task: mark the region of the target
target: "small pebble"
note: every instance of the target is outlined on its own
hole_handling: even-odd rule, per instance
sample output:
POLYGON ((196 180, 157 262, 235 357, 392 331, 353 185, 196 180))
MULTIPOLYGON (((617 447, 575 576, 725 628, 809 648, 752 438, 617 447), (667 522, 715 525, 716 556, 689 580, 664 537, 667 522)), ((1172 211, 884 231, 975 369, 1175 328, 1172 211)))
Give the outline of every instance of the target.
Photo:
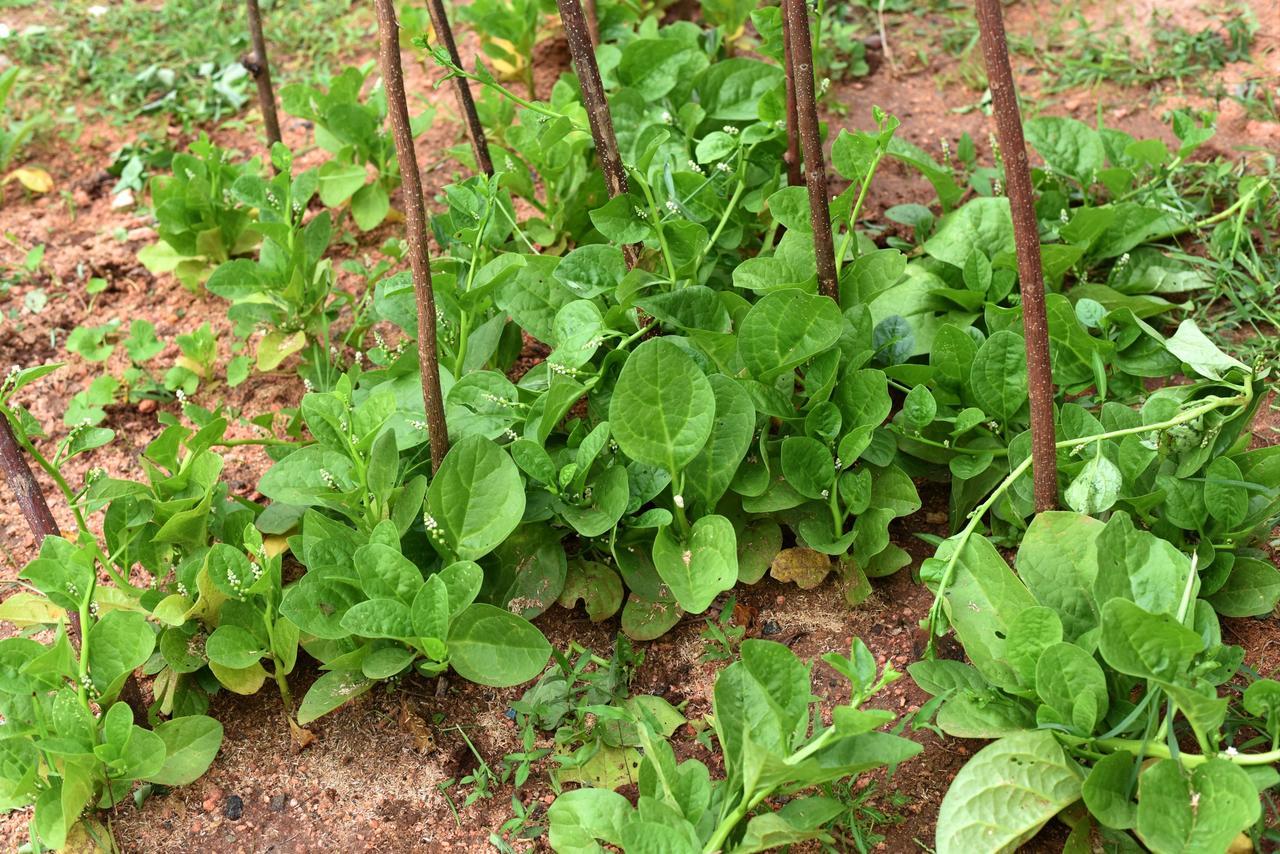
POLYGON ((240 796, 232 795, 227 798, 224 809, 224 815, 229 819, 234 821, 239 819, 243 814, 244 808, 243 801, 240 796))
POLYGON ((282 793, 272 797, 270 801, 269 808, 274 812, 281 812, 284 810, 286 803, 286 796, 282 793))
POLYGON ((150 414, 155 412, 157 408, 157 401, 151 398, 144 398, 137 404, 137 411, 141 414, 150 414))
POLYGON ((761 629, 762 635, 767 636, 775 635, 781 633, 781 627, 776 621, 768 620, 763 625, 761 629))

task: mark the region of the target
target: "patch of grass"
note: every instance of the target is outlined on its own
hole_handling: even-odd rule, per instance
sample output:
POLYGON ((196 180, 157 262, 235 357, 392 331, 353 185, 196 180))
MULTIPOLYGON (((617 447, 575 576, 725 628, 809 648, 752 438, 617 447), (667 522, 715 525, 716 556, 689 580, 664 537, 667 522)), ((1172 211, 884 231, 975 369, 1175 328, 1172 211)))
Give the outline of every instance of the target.
MULTIPOLYGON (((147 114, 165 114, 186 126, 220 120, 238 111, 252 96, 252 83, 238 60, 249 48, 243 3, 232 0, 168 0, 161 6, 136 1, 94 6, 79 0, 54 0, 38 24, 18 29, 4 44, 13 61, 28 68, 22 87, 23 97, 53 105, 72 106, 82 115, 104 114, 120 125, 147 114)), ((369 35, 373 26, 369 10, 348 0, 279 0, 262 4, 269 46, 280 83, 324 71, 335 58, 369 35)))
POLYGON ((1049 27, 1040 43, 1013 43, 1011 48, 1038 60, 1051 77, 1046 90, 1051 93, 1109 83, 1127 87, 1155 87, 1171 83, 1180 87, 1191 81, 1198 81, 1221 69, 1228 63, 1247 59, 1257 24, 1248 10, 1241 8, 1225 12, 1217 21, 1195 30, 1172 24, 1157 11, 1149 23, 1150 42, 1137 39, 1119 22, 1099 29, 1077 8, 1049 27))

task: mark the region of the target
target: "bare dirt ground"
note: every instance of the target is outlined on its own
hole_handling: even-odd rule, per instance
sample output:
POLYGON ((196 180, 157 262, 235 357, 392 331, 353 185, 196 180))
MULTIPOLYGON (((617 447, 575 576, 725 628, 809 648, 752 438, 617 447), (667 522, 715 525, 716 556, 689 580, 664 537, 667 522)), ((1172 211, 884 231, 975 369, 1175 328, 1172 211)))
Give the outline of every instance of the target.
MULTIPOLYGON (((225 746, 206 777, 189 787, 115 810, 111 825, 123 851, 142 852, 209 850, 271 852, 349 851, 442 852, 488 850, 487 837, 511 815, 509 785, 454 815, 467 790, 443 785, 470 773, 477 764, 457 726, 491 765, 519 746, 515 725, 504 714, 519 690, 497 691, 451 679, 442 695, 435 684, 411 678, 392 691, 378 690, 315 724, 316 742, 294 753, 276 694, 216 698, 211 713, 226 725, 225 746)), ((42 273, 11 290, 0 308, 6 314, 38 287, 50 297, 44 312, 0 320, 0 367, 65 359, 64 334, 78 325, 145 316, 165 339, 208 322, 227 339, 228 324, 220 301, 188 293, 169 277, 154 278, 137 262, 136 252, 155 240, 148 219, 112 206, 106 163, 133 130, 93 125, 71 146, 51 138, 38 156, 74 204, 55 193, 30 200, 14 194, 0 212, 0 231, 13 237, 0 245, 0 270, 20 265, 26 247, 43 242, 47 249, 42 273), (91 303, 82 290, 88 276, 104 276, 110 286, 91 303)), ((769 633, 807 659, 847 647, 855 635, 900 670, 920 654, 916 629, 931 600, 907 570, 876 583, 870 601, 850 611, 833 581, 806 592, 768 579, 737 594, 755 615, 747 634, 769 633)), ((873 47, 871 76, 836 85, 831 102, 846 105, 847 116, 828 115, 832 128, 869 125, 871 104, 889 107, 902 121, 901 135, 932 152, 968 131, 987 158, 990 120, 978 110, 956 112, 982 95, 954 80, 957 62, 940 49, 898 71, 873 47)), ((920 733, 925 752, 897 770, 872 801, 893 815, 881 851, 930 850, 941 793, 979 744, 920 733), (907 796, 905 806, 888 802, 893 789, 907 796)), ((700 664, 702 619, 690 619, 660 640, 642 646, 646 656, 632 689, 684 703, 691 719, 706 712, 717 664, 700 664)), ((1100 107, 1108 123, 1139 135, 1172 138, 1144 93, 1105 87, 1042 97, 1036 63, 1016 56, 1015 70, 1036 110, 1092 120, 1100 107)), ((430 197, 460 173, 444 151, 461 138, 448 91, 434 91, 420 64, 405 55, 410 90, 441 106, 435 126, 417 144, 430 197)), ((116 406, 108 410, 117 441, 71 466, 73 484, 90 465, 137 477, 136 455, 159 430, 155 407, 116 406)), ((250 414, 297 405, 304 388, 289 371, 252 377, 237 389, 213 386, 197 399, 205 407, 221 403, 250 414)), ((23 401, 57 439, 68 399, 114 363, 91 365, 75 360, 24 395, 23 401)), ((1280 75, 1280 7, 1271 0, 1250 0, 1259 25, 1252 62, 1230 66, 1220 74, 1227 86, 1260 74, 1280 75)), ((1217 149, 1280 148, 1280 124, 1247 117, 1234 102, 1222 102, 1217 149)), ((617 623, 591 624, 581 614, 556 608, 539 624, 560 649, 573 640, 604 655, 610 650, 617 623)), ((1270 620, 1227 622, 1226 636, 1250 649, 1250 664, 1272 675, 1280 662, 1280 632, 1270 620)), ((9 579, 33 553, 33 542, 7 492, 0 499, 0 577, 9 579)), ((891 205, 933 197, 921 179, 890 163, 877 180, 866 211, 873 218, 891 205)), ((944 533, 946 499, 923 488, 927 507, 894 531, 894 539, 919 561, 930 552, 915 532, 944 533)), ((1144 2, 1138 12, 1109 3, 1092 4, 1088 15, 1121 17, 1141 29, 1156 6, 1194 24, 1200 14, 1197 2, 1144 2)), ((254 448, 229 448, 227 474, 233 491, 249 496, 268 460, 254 448)), ((1038 0, 1013 4, 1007 12, 1010 35, 1031 35, 1058 4, 1038 0)), ((916 710, 926 697, 905 677, 873 703, 904 715, 916 710)), ((553 795, 542 772, 517 794, 540 822, 553 795)), ((566 63, 563 41, 544 45, 538 85, 544 92, 566 63)), ((255 115, 248 129, 217 131, 214 141, 252 153, 261 146, 255 115)), ((26 813, 0 820, 0 846, 13 851, 25 840, 26 813)), ((386 226, 337 251, 351 258, 372 253, 394 226, 386 226)), ((297 120, 284 118, 285 141, 296 150, 310 145, 310 131, 297 120)), ((1066 833, 1052 826, 1026 850, 1060 851, 1066 833)), ((1264 407, 1257 440, 1276 442, 1277 414, 1264 407)), ((712 759, 683 731, 676 736, 680 753, 712 759)), ((821 695, 836 690, 833 675, 820 664, 814 689, 821 695)), ((300 664, 293 690, 300 697, 317 672, 300 664)), ((1168 92, 1162 103, 1204 103, 1188 93, 1168 92)), ((67 528, 72 519, 58 500, 54 512, 67 528)), ((891 44, 902 45, 915 35, 894 31, 891 44)), ((372 43, 353 60, 373 59, 372 43)), ((177 148, 190 141, 167 129, 177 148)))

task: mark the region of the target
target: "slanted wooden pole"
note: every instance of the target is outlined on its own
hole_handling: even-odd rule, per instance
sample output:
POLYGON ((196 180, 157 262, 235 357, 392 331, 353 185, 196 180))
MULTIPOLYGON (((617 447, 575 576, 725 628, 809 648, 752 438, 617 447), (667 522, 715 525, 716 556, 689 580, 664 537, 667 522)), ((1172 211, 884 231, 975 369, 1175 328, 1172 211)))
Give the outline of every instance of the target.
MULTIPOLYGON (((458 75, 454 80, 456 97, 464 119, 478 170, 488 176, 492 176, 494 171, 484 130, 477 113, 475 103, 468 80, 458 75)), ((446 50, 453 64, 459 68, 463 67, 446 11, 442 0, 428 0, 428 9, 438 41, 446 50)))
MULTIPOLYGON (((557 0, 573 63, 576 69, 595 145, 597 159, 604 174, 607 189, 611 198, 628 193, 628 178, 620 156, 609 108, 596 59, 589 26, 580 0, 557 0)), ((623 248, 629 267, 633 267, 639 255, 638 247, 630 245, 623 248)))
POLYGON ((449 447, 439 371, 435 308, 428 250, 425 206, 407 104, 399 46, 399 26, 392 0, 375 0, 380 42, 380 61, 395 145, 402 179, 407 235, 418 313, 418 348, 422 389, 429 437, 433 473, 438 469, 449 447))
POLYGON ((783 0, 783 11, 787 19, 787 38, 790 48, 790 66, 788 70, 793 81, 797 113, 797 128, 804 161, 804 176, 808 190, 816 259, 819 293, 838 300, 838 278, 834 254, 834 240, 831 226, 826 169, 816 103, 812 45, 806 0, 783 0))
POLYGON ((783 0, 781 21, 784 47, 784 68, 785 72, 787 149, 784 156, 789 186, 800 186, 803 181, 801 156, 799 150, 799 135, 798 118, 795 91, 795 81, 791 50, 790 31, 786 6, 786 0, 783 0))
POLYGON ((255 79, 268 142, 268 149, 281 140, 281 135, 270 71, 258 0, 246 0, 249 25, 253 53, 242 58, 241 63, 255 79))
MULTIPOLYGON (((39 485, 26 459, 5 413, 0 410, 0 467, 37 542, 37 549, 48 536, 61 536, 61 532, 39 485)), ((144 726, 147 721, 147 709, 135 674, 130 673, 121 690, 120 697, 132 710, 136 722, 144 726)), ((67 633, 74 650, 79 654, 83 632, 79 611, 69 610, 67 633)))
POLYGON ((1000 0, 976 0, 976 9, 991 94, 996 130, 1005 168, 1005 184, 1012 214, 1026 346, 1030 405, 1035 505, 1038 513, 1051 510, 1057 506, 1057 463, 1054 421, 1054 390, 1051 371, 1049 340, 1039 236, 1031 179, 1017 96, 1009 56, 1000 0))

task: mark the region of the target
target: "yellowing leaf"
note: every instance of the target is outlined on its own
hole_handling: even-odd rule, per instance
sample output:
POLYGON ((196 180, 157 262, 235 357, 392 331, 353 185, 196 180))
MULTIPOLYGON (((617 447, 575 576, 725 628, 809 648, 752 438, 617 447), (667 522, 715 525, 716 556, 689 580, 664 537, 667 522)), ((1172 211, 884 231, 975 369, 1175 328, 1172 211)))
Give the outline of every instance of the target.
POLYGON ((15 169, 6 176, 6 181, 15 179, 31 192, 40 193, 46 193, 52 190, 54 183, 52 177, 45 170, 33 167, 15 169))
POLYGON ((811 589, 818 586, 826 578, 832 567, 830 558, 822 553, 808 548, 794 547, 782 551, 774 558, 770 570, 772 577, 783 582, 792 582, 802 589, 811 589))

